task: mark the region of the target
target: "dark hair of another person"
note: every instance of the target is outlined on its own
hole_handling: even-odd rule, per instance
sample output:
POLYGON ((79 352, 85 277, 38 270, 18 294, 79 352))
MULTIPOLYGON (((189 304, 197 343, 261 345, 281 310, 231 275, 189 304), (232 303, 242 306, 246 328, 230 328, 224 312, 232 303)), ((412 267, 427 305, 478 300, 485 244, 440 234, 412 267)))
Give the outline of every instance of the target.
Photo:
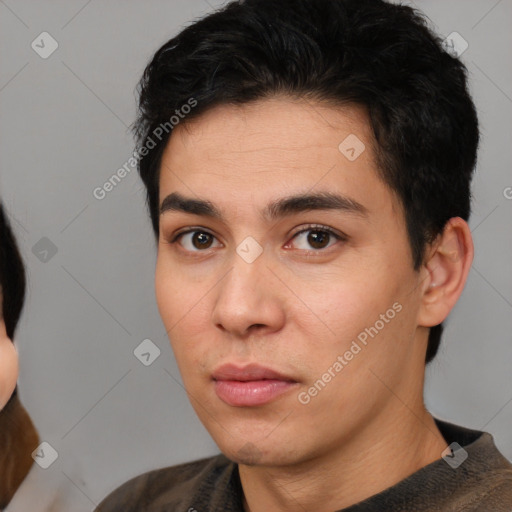
MULTIPOLYGON (((15 389, 8 402, 0 412, 0 509, 5 508, 28 473, 33 463, 31 453, 37 446, 39 442, 39 437, 30 417, 21 403, 15 389)), ((13 338, 21 313, 24 303, 26 284, 24 265, 15 239, 8 220, 3 208, 0 203, 0 290, 2 301, 2 308, 1 313, 5 322, 6 332, 9 338, 13 338)))
POLYGON ((2 315, 4 319, 8 337, 12 339, 23 308, 26 286, 26 280, 24 267, 18 247, 5 212, 0 204, 0 290, 2 294, 2 315))
MULTIPOLYGON (((183 123, 220 104, 243 104, 281 94, 334 105, 357 105, 365 108, 374 137, 373 144, 380 177, 397 196, 404 210, 414 269, 418 271, 424 261, 426 249, 442 231, 451 217, 469 218, 471 197, 470 185, 476 162, 479 134, 477 114, 467 86, 467 70, 461 61, 444 50, 441 39, 430 30, 422 14, 410 7, 376 0, 246 0, 231 3, 187 27, 158 50, 146 68, 138 86, 139 114, 133 127, 139 151, 139 172, 147 190, 147 200, 155 235, 159 229, 159 172, 162 154, 174 127, 168 120, 177 113, 186 113, 183 123), (196 107, 181 109, 192 97, 197 103, 196 107), (153 148, 146 154, 140 153, 142 147, 153 148)), ((444 324, 430 328, 425 363, 431 362, 438 350, 444 324)))

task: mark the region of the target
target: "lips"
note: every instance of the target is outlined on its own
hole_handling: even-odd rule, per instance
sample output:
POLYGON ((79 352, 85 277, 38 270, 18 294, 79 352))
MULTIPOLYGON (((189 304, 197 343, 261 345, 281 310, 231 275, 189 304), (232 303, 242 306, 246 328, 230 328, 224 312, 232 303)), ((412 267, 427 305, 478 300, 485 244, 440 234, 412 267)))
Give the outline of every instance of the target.
POLYGON ((268 379, 295 382, 294 379, 272 369, 255 364, 251 364, 243 367, 239 367, 232 364, 227 364, 222 366, 213 373, 212 376, 214 380, 234 380, 243 382, 264 380, 268 379))
POLYGON ((213 372, 212 377, 217 396, 228 405, 242 407, 263 405, 275 399, 298 384, 296 380, 280 372, 255 364, 251 364, 243 367, 232 364, 227 364, 222 366, 213 372))

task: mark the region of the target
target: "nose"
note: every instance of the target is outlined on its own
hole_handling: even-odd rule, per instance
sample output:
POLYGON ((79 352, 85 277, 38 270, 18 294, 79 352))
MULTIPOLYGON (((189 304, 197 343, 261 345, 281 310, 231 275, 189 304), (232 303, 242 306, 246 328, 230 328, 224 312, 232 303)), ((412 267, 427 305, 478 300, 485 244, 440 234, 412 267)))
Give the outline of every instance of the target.
POLYGON ((284 302, 281 295, 284 291, 282 284, 267 266, 266 260, 263 254, 255 261, 249 264, 236 254, 233 265, 216 288, 217 294, 212 314, 212 320, 215 326, 238 338, 246 338, 256 332, 268 331, 270 333, 278 330, 283 326, 285 319, 284 302))

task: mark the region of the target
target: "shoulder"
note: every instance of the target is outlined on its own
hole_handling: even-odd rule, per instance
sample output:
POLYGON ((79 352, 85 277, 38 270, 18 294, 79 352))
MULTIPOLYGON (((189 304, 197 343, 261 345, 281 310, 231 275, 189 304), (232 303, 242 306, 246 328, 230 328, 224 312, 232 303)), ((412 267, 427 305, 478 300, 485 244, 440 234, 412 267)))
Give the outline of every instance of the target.
POLYGON ((153 506, 156 511, 160 507, 173 505, 183 507, 203 486, 215 487, 215 483, 221 480, 229 480, 234 463, 221 454, 216 456, 186 463, 150 471, 130 479, 112 492, 98 506, 95 512, 121 511, 126 512, 145 510, 151 510, 147 507, 153 506))
POLYGON ((512 512, 512 464, 499 453, 495 453, 488 467, 479 474, 475 472, 473 484, 468 492, 468 502, 463 512, 487 512, 492 510, 494 512, 512 512))
POLYGON ((512 464, 498 449, 490 433, 474 430, 436 420, 441 431, 448 442, 456 441, 464 448, 465 456, 458 464, 452 467, 440 462, 436 465, 437 472, 436 476, 442 479, 441 486, 445 486, 451 501, 458 506, 457 510, 461 512, 512 512, 512 464))
POLYGON ((482 486, 481 491, 476 488, 474 498, 469 500, 461 512, 510 512, 512 509, 512 471, 510 475, 498 477, 494 482, 489 482, 482 486))

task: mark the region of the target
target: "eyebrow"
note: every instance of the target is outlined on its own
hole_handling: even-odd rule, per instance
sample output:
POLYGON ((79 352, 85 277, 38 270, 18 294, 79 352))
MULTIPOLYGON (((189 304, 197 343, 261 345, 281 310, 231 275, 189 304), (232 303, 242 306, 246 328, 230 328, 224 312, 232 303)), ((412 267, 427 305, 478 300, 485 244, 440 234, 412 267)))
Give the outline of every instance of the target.
MULTIPOLYGON (((311 194, 301 194, 281 198, 267 205, 261 213, 264 220, 271 221, 303 212, 314 210, 335 210, 358 215, 365 218, 368 214, 368 209, 355 200, 345 196, 327 192, 319 192, 311 194)), ((204 216, 223 221, 223 216, 219 209, 211 202, 207 200, 188 198, 174 191, 164 198, 160 207, 160 214, 171 211, 175 211, 204 216)))

